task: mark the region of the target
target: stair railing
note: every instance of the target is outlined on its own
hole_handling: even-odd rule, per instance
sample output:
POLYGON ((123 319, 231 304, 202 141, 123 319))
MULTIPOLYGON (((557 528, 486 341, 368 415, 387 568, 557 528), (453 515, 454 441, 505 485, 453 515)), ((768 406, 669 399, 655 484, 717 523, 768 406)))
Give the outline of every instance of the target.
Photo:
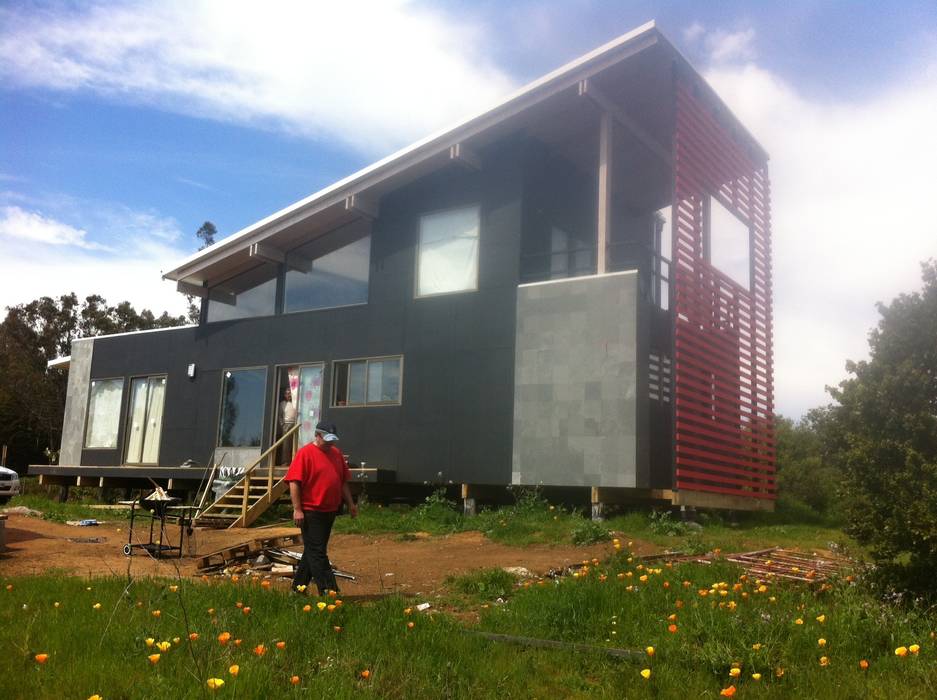
POLYGON ((250 481, 253 471, 266 459, 270 458, 268 465, 267 486, 266 497, 271 498, 274 484, 273 479, 273 466, 272 461, 277 449, 289 439, 291 441, 293 455, 295 454, 296 446, 296 436, 301 425, 298 421, 294 426, 287 431, 265 451, 245 471, 242 478, 243 490, 241 512, 241 523, 246 522, 248 507, 249 507, 250 481))

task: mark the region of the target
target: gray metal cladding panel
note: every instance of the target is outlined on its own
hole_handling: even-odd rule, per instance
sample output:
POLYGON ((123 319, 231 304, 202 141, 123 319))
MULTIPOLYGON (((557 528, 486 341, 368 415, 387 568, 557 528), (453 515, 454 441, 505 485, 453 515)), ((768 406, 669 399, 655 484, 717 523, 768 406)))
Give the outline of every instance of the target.
POLYGON ((638 297, 638 273, 626 272, 525 285, 518 289, 514 384, 514 421, 512 483, 536 485, 634 487, 638 485, 638 297))
POLYGON ((93 354, 94 338, 76 340, 72 342, 64 417, 59 459, 60 464, 74 466, 82 464, 82 454, 89 396, 90 374, 93 354))

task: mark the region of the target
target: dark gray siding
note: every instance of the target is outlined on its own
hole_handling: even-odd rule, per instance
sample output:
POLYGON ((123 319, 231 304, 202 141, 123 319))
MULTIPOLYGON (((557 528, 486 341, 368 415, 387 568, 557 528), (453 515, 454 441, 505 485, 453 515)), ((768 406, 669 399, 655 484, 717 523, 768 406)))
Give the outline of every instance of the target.
MULTIPOLYGON (((268 367, 268 400, 264 426, 271 426, 276 364, 326 362, 323 414, 339 426, 343 448, 355 462, 366 461, 369 466, 396 469, 398 481, 415 482, 430 480, 483 483, 509 483, 511 466, 515 316, 520 250, 523 154, 517 145, 501 145, 485 155, 485 168, 477 173, 452 166, 381 199, 381 213, 372 231, 369 301, 367 305, 209 324, 197 328, 96 339, 91 378, 168 373, 159 465, 177 465, 189 458, 208 464, 216 442, 223 369, 261 366, 268 367), (424 212, 475 203, 481 205, 478 291, 419 299, 414 296, 418 216, 424 212), (401 406, 330 408, 332 360, 398 354, 405 356, 401 406), (197 365, 196 379, 188 380, 185 369, 190 362, 197 365)), ((122 463, 122 451, 82 450, 82 464, 107 466, 122 463)), ((125 415, 129 381, 124 393, 125 415)), ((123 444, 124 418, 119 443, 123 444)))

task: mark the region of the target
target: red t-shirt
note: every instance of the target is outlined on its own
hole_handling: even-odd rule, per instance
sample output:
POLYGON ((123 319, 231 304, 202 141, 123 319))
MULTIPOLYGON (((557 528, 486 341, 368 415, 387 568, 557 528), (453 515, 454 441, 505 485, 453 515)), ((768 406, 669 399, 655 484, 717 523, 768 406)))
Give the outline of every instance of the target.
POLYGON ((284 478, 288 482, 299 482, 301 487, 301 502, 303 510, 330 512, 338 511, 342 501, 342 486, 350 477, 349 469, 340 450, 330 445, 325 451, 314 444, 310 443, 299 450, 295 456, 284 478))

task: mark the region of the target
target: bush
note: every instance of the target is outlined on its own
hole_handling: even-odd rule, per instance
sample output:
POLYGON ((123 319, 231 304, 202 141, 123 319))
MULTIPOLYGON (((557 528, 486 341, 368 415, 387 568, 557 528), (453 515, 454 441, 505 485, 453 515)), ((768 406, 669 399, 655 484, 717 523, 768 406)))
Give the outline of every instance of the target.
POLYGON ((511 592, 517 579, 514 575, 502 569, 494 568, 483 570, 462 576, 448 578, 446 582, 453 589, 462 594, 487 598, 504 597, 511 592))
POLYGON ((574 544, 581 546, 609 540, 611 536, 609 529, 602 523, 583 519, 574 526, 571 532, 571 538, 574 544))
POLYGON ((682 536, 690 533, 690 528, 685 522, 672 519, 672 514, 668 511, 652 511, 649 515, 649 528, 654 534, 672 536, 682 536))

